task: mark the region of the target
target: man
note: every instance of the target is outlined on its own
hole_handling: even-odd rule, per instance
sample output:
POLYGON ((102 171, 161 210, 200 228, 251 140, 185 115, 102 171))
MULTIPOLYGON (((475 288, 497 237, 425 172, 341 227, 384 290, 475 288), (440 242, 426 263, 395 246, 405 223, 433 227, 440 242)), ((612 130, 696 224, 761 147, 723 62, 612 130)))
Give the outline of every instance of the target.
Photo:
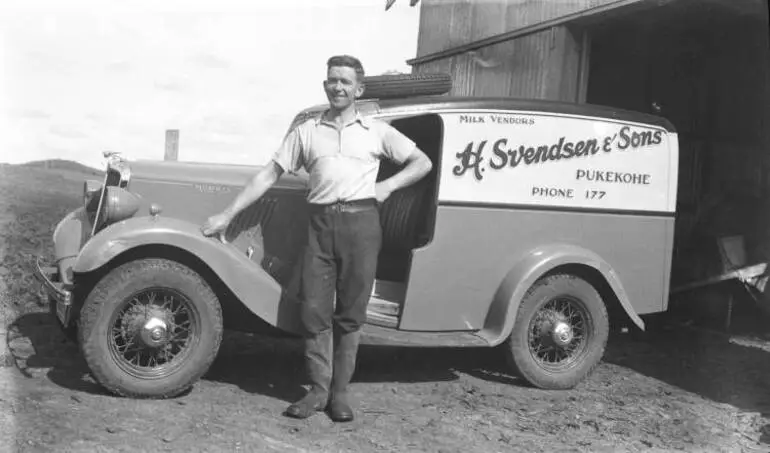
POLYGON ((394 191, 417 182, 433 169, 431 161, 412 141, 385 122, 363 117, 356 109, 355 100, 363 94, 364 70, 359 60, 349 55, 332 56, 327 62, 327 76, 323 85, 330 107, 317 117, 306 120, 289 133, 269 164, 256 175, 225 211, 208 219, 202 228, 203 234, 210 235, 223 231, 236 214, 259 199, 286 171, 295 172, 304 167, 310 175, 308 201, 310 209, 308 240, 303 258, 300 290, 301 320, 305 330, 305 364, 312 387, 304 397, 287 408, 286 415, 303 419, 326 408, 334 421, 351 421, 354 417, 347 396, 347 387, 355 368, 361 328, 374 281, 382 236, 377 204, 385 201, 394 191), (380 160, 384 157, 404 166, 398 173, 382 182, 376 183, 380 160))

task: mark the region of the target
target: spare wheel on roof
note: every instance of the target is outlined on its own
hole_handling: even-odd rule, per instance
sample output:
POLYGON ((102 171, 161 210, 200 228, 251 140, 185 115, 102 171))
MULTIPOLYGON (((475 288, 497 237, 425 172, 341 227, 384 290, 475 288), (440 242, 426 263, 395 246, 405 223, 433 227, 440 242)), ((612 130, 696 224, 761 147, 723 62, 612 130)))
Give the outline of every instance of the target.
POLYGON ((373 76, 368 76, 364 78, 365 90, 360 99, 371 99, 402 98, 416 96, 441 95, 449 92, 452 87, 452 80, 451 75, 444 73, 426 73, 422 74, 389 74, 373 76))

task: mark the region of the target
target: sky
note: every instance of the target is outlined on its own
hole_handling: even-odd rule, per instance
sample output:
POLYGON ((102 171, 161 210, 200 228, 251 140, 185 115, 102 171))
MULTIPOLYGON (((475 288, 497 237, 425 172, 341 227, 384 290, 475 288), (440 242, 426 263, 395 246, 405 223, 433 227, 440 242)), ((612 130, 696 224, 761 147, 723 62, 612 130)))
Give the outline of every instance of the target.
POLYGON ((104 150, 118 151, 133 159, 163 159, 166 129, 179 129, 179 161, 261 164, 267 160, 280 142, 294 115, 307 106, 325 102, 322 86, 326 59, 333 54, 348 53, 360 57, 369 75, 390 71, 411 72, 405 61, 416 55, 419 7, 409 7, 409 0, 398 0, 386 13, 384 0, 135 0, 130 2, 110 0, 70 0, 66 2, 27 0, 12 6, 0 5, 0 163, 18 163, 53 158, 72 160, 102 169, 104 150))

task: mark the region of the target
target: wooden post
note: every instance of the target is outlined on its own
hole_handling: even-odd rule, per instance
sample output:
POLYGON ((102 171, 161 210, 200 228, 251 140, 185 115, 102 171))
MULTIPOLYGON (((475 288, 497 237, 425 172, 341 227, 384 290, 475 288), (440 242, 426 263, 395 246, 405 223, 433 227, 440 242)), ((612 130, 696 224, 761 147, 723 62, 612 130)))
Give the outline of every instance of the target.
POLYGON ((580 49, 578 76, 578 83, 576 95, 576 102, 582 104, 586 103, 590 73, 590 64, 591 38, 588 31, 582 30, 580 37, 581 41, 579 49, 580 49))
POLYGON ((179 131, 180 130, 166 130, 165 155, 163 160, 170 161, 174 161, 178 160, 179 131))

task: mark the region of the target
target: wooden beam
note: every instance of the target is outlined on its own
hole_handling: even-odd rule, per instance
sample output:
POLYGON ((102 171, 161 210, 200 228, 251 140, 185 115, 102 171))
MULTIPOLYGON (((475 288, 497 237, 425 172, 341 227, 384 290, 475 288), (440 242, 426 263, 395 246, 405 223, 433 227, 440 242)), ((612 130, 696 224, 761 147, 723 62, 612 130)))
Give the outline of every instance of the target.
POLYGON ((169 161, 178 161, 179 131, 180 130, 166 130, 166 134, 165 151, 164 160, 169 161))
POLYGON ((636 5, 648 4, 650 6, 660 6, 675 0, 616 0, 616 1, 572 13, 503 33, 462 45, 408 60, 406 64, 413 65, 422 64, 433 61, 443 59, 503 42, 535 34, 562 25, 585 18, 612 11, 621 8, 636 5))

